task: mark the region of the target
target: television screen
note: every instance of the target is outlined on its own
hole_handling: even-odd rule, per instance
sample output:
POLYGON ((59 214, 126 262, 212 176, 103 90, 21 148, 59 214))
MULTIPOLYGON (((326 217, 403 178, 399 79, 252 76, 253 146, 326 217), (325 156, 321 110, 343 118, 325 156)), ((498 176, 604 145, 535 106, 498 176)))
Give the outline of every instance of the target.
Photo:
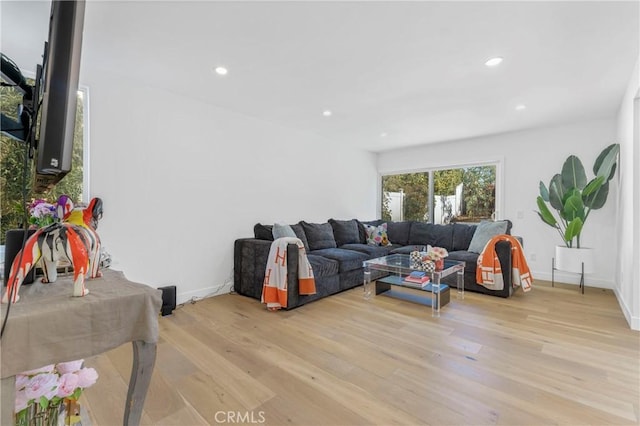
POLYGON ((36 144, 34 187, 34 192, 42 192, 51 188, 65 176, 71 169, 72 154, 78 90, 85 5, 85 1, 52 0, 48 40, 45 44, 41 89, 43 93, 40 110, 39 135, 36 144))

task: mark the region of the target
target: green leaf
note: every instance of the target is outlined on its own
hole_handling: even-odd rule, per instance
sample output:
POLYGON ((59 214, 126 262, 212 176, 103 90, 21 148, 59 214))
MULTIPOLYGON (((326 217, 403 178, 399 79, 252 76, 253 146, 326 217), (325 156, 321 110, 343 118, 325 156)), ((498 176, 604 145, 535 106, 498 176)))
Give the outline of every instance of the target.
POLYGON ((586 174, 583 165, 577 156, 572 155, 567 158, 563 166, 561 174, 562 176, 562 183, 565 189, 575 188, 582 190, 585 186, 587 182, 586 174))
POLYGON ((607 181, 612 179, 615 173, 617 161, 617 156, 618 156, 620 147, 619 144, 612 144, 604 149, 599 155, 596 160, 593 167, 593 171, 595 175, 605 177, 607 181))
POLYGON ((588 196, 592 194, 590 193, 597 192, 600 188, 603 184, 604 184, 605 180, 604 176, 597 176, 597 177, 590 181, 584 189, 582 193, 583 198, 588 196))
POLYGON ((561 211, 563 207, 563 200, 566 189, 562 183, 562 178, 560 174, 556 174, 552 179, 549 186, 549 201, 552 207, 557 210, 561 211))
POLYGON ((583 222, 581 218, 577 217, 569 223, 565 231, 564 237, 566 242, 570 242, 576 237, 580 235, 583 226, 583 222))
POLYGON ((41 396, 39 400, 39 403, 42 409, 45 410, 47 409, 49 404, 49 400, 44 396, 41 396))
POLYGON ((78 400, 80 397, 82 393, 83 389, 79 387, 75 389, 74 392, 69 398, 74 400, 78 400))
POLYGON ((537 199, 537 204, 540 211, 538 213, 541 219, 546 223, 551 226, 556 227, 557 225, 557 221, 548 208, 543 198, 540 195, 537 199))
POLYGON ((602 208, 606 202, 608 196, 609 190, 609 182, 605 182, 602 186, 592 193, 587 196, 583 195, 583 202, 585 206, 593 210, 602 208))
POLYGON ((549 202, 549 193, 547 188, 543 182, 541 180, 539 184, 540 195, 545 202, 549 202))
POLYGON ((576 196, 580 197, 581 195, 581 191, 575 188, 570 188, 565 194, 562 200, 563 205, 563 209, 566 204, 567 200, 571 197, 575 197, 576 196))
POLYGON ((585 214, 584 203, 583 205, 582 198, 577 190, 573 195, 569 196, 565 202, 563 211, 565 219, 570 222, 577 218, 584 220, 585 214))

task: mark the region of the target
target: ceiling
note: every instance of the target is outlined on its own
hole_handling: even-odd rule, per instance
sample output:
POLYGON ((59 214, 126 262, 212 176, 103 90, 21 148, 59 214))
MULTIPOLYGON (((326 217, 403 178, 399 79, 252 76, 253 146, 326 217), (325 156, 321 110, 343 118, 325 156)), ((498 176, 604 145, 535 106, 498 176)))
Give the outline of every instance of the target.
MULTIPOLYGON (((138 82, 192 97, 224 109, 279 125, 317 134, 335 142, 377 152, 401 147, 467 138, 577 121, 615 116, 637 59, 640 35, 639 1, 532 2, 510 1, 316 2, 306 1, 272 2, 157 1, 125 2, 87 0, 82 67, 83 76, 98 70, 108 71, 138 82), (501 65, 491 68, 483 64, 494 55, 505 58, 501 65), (212 69, 223 64, 229 71, 226 76, 218 76, 212 69), (323 116, 324 110, 332 110, 332 116, 323 116), (518 104, 527 106, 517 112, 518 104)), ((2 26, 1 50, 25 70, 33 70, 41 55, 48 24, 49 2, 0 1, 2 26)))

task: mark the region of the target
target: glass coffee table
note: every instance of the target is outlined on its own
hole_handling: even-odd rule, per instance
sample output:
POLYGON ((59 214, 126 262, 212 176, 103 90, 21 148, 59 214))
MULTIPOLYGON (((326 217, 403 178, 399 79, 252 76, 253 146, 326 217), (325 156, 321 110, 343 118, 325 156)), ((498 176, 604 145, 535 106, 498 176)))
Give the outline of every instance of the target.
POLYGON ((364 285, 365 299, 371 298, 373 290, 371 275, 374 270, 382 275, 375 280, 375 295, 381 294, 431 306, 432 310, 432 316, 439 317, 441 308, 450 302, 450 290, 448 285, 441 283, 441 279, 452 274, 457 274, 457 297, 464 300, 464 276, 465 262, 445 259, 443 270, 425 273, 430 276, 430 282, 423 287, 418 284, 410 284, 403 281, 410 273, 418 270, 410 267, 410 256, 402 254, 394 254, 369 260, 363 262, 364 274, 364 285), (393 288, 404 287, 428 293, 426 296, 412 292, 399 292, 393 288))

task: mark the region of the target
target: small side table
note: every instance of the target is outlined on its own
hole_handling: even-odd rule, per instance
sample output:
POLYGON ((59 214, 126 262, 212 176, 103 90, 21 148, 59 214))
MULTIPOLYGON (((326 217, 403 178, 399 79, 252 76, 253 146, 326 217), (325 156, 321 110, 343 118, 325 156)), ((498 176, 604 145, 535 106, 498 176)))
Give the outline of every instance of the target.
MULTIPOLYGON (((11 306, 9 317, 1 345, 1 402, 0 425, 12 425, 15 394, 15 375, 23 371, 34 369, 50 364, 90 357, 110 350, 128 342, 133 343, 133 363, 123 420, 123 425, 136 425, 140 423, 143 406, 155 362, 158 337, 158 318, 162 304, 161 291, 148 286, 128 281, 120 271, 104 270, 102 277, 85 281, 90 293, 83 297, 72 297, 72 277, 59 277, 55 283, 43 284, 36 280, 35 284, 20 287, 20 302, 11 306)), ((8 305, 0 305, 0 312, 3 318, 8 305)))

